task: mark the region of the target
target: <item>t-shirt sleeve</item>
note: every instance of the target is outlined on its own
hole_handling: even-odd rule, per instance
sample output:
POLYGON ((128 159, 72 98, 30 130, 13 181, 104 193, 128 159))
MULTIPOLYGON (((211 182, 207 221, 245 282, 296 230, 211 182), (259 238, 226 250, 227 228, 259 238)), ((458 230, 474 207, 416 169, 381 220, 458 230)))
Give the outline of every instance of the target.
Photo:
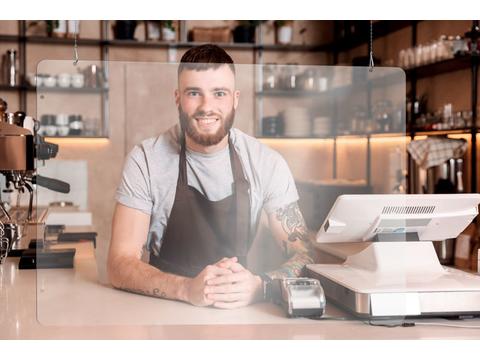
POLYGON ((272 165, 268 167, 268 172, 265 174, 267 179, 266 184, 264 200, 264 209, 269 214, 284 206, 297 201, 299 198, 294 179, 286 162, 280 154, 274 153, 273 159, 270 159, 272 165))
POLYGON ((116 192, 116 200, 123 205, 140 210, 150 215, 152 211, 153 201, 150 185, 150 175, 148 169, 148 164, 144 153, 140 147, 136 146, 129 154, 125 162, 121 180, 116 192))

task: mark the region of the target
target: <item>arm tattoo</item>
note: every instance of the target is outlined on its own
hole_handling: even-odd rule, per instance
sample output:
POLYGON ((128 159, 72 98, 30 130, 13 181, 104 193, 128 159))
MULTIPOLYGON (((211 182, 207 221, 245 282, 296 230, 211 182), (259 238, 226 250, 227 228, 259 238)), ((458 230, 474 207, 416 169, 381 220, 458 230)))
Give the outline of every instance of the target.
POLYGON ((277 210, 276 215, 277 220, 281 222, 282 227, 288 236, 288 241, 293 242, 297 240, 304 240, 307 236, 307 230, 305 222, 298 206, 297 202, 295 202, 277 210))
POLYGON ((167 296, 165 292, 160 292, 160 289, 156 288, 152 289, 152 291, 148 290, 140 289, 135 289, 123 287, 120 288, 120 289, 125 291, 137 294, 141 294, 142 295, 155 297, 162 298, 166 298, 167 296))
POLYGON ((270 272, 267 274, 273 278, 296 277, 301 275, 303 267, 307 264, 314 263, 315 254, 315 250, 307 227, 298 205, 296 202, 294 202, 276 211, 276 219, 281 222, 282 227, 288 237, 288 241, 285 240, 283 244, 285 248, 285 255, 290 258, 278 269, 270 272))

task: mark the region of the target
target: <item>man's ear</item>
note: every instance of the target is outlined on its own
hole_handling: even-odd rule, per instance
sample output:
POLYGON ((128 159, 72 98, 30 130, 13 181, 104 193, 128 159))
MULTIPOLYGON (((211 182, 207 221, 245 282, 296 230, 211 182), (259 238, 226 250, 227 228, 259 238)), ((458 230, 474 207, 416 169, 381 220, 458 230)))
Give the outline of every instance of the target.
POLYGON ((235 90, 234 95, 234 102, 233 106, 235 110, 237 109, 239 101, 240 94, 240 90, 235 90))
POLYGON ((180 93, 178 89, 177 88, 174 92, 175 102, 177 107, 179 106, 180 102, 180 93))

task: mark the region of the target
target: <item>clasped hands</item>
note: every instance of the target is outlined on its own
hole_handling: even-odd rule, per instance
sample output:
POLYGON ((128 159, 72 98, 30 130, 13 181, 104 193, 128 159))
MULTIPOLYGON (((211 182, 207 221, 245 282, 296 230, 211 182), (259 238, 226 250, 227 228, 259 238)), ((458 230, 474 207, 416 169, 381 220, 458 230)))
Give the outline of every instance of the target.
POLYGON ((194 278, 188 280, 187 289, 187 298, 190 303, 197 306, 213 306, 217 308, 230 309, 242 307, 262 299, 263 293, 262 279, 257 275, 255 275, 241 265, 236 257, 224 258, 212 265, 207 266, 194 278))

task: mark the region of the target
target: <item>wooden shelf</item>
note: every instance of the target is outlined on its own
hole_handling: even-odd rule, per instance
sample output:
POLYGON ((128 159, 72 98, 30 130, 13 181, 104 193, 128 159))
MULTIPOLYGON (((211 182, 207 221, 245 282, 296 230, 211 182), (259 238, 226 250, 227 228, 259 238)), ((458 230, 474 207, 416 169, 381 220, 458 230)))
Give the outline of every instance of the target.
MULTIPOLYGON (((68 45, 73 46, 74 42, 74 38, 60 38, 41 36, 27 36, 23 37, 20 37, 20 41, 25 41, 26 43, 39 44, 47 44, 64 45, 68 45)), ((78 38, 77 43, 78 45, 89 46, 97 46, 102 45, 106 42, 100 39, 96 39, 78 38)))
POLYGON ((465 69, 469 68, 471 65, 471 56, 467 55, 464 55, 434 63, 425 65, 418 67, 410 69, 405 70, 407 75, 407 80, 413 76, 414 76, 418 79, 429 77, 465 69))
POLYGON ((369 87, 373 88, 390 86, 401 83, 404 77, 403 72, 399 71, 384 76, 367 80, 354 80, 351 84, 340 86, 331 87, 324 91, 310 90, 292 90, 284 89, 264 90, 256 92, 256 95, 262 97, 318 97, 316 98, 327 96, 339 96, 347 94, 353 91, 367 91, 369 87))
POLYGON ((105 45, 113 47, 123 47, 146 48, 164 48, 175 47, 175 42, 152 41, 148 41, 126 40, 107 40, 103 42, 105 45))
POLYGON ((81 88, 75 88, 71 87, 67 88, 57 87, 42 87, 38 88, 34 86, 26 85, 18 85, 13 87, 6 85, 0 85, 0 91, 21 91, 36 92, 49 93, 76 93, 95 94, 104 93, 110 90, 107 88, 89 88, 85 87, 81 88))
POLYGON ((19 42, 21 38, 20 36, 16 35, 0 35, 0 42, 19 42))
POLYGON ((418 130, 414 132, 414 136, 433 136, 435 135, 440 136, 445 135, 466 134, 470 134, 474 131, 470 128, 465 128, 463 129, 440 130, 432 130, 426 131, 418 130))
POLYGON ((259 44, 254 47, 259 50, 269 51, 290 52, 302 52, 300 51, 309 52, 324 52, 332 50, 332 44, 314 45, 290 44, 286 45, 276 44, 259 44))
MULTIPOLYGON (((286 52, 303 51, 311 52, 328 51, 331 45, 311 45, 291 44, 287 45, 269 44, 239 43, 231 43, 214 43, 217 45, 225 49, 236 50, 253 50, 276 51, 286 52)), ((189 48, 200 45, 205 44, 204 42, 175 42, 153 41, 122 40, 109 40, 104 42, 105 45, 115 47, 155 48, 189 48)))
POLYGON ((277 90, 265 90, 256 92, 256 96, 263 97, 296 97, 294 98, 303 97, 318 97, 322 95, 323 94, 324 95, 330 91, 324 91, 322 92, 318 91, 296 90, 287 90, 279 89, 277 90))
MULTIPOLYGON (((253 43, 236 43, 231 42, 227 43, 213 43, 225 49, 238 50, 253 50, 257 48, 257 45, 253 43)), ((207 44, 204 42, 180 42, 176 43, 176 48, 190 48, 196 46, 202 45, 203 44, 207 44)))
POLYGON ((0 91, 21 91, 26 89, 25 86, 15 85, 17 86, 11 86, 3 84, 1 84, 0 87, 0 91))
MULTIPOLYGON (((366 134, 365 133, 359 134, 340 134, 321 137, 309 136, 298 137, 280 136, 270 137, 261 135, 256 137, 259 139, 268 139, 285 140, 298 139, 296 140, 305 139, 324 139, 347 138, 355 138, 353 137, 362 138, 375 138, 404 137, 408 137, 411 135, 407 132, 378 132, 366 134)), ((469 128, 463 129, 442 130, 420 131, 415 131, 414 136, 452 135, 461 134, 472 134, 473 130, 469 128)))
POLYGON ((77 135, 57 136, 46 136, 45 134, 45 139, 68 139, 108 139, 108 137, 106 136, 89 136, 77 135))
POLYGON ((85 87, 79 88, 67 87, 69 88, 55 87, 39 87, 39 88, 32 86, 27 86, 25 90, 33 92, 35 91, 39 93, 67 93, 94 94, 98 94, 110 91, 108 88, 91 88, 85 87))

